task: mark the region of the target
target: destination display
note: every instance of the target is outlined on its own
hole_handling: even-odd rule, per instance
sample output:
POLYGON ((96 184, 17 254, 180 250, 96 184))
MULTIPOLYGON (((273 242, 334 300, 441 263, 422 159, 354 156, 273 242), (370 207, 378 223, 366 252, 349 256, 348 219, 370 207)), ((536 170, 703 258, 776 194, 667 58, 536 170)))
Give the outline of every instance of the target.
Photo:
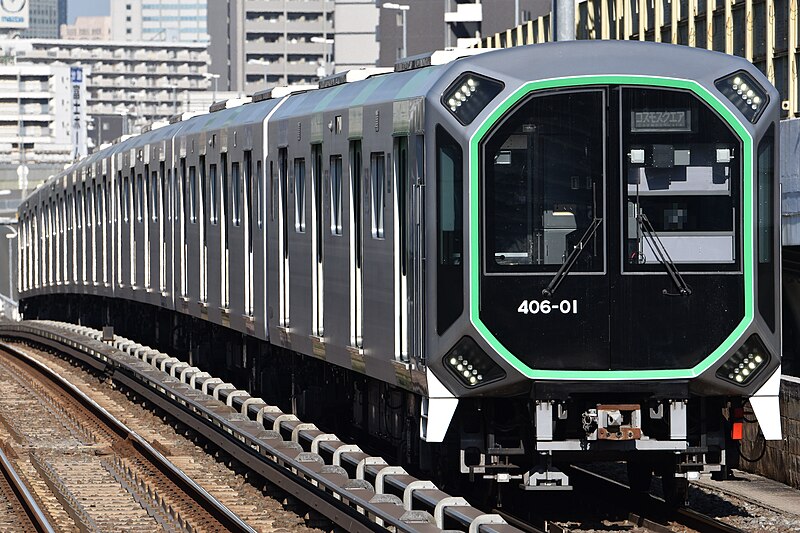
POLYGON ((673 109, 667 110, 636 110, 632 111, 631 132, 639 133, 646 132, 689 132, 692 130, 691 117, 691 110, 687 109, 677 110, 673 109))

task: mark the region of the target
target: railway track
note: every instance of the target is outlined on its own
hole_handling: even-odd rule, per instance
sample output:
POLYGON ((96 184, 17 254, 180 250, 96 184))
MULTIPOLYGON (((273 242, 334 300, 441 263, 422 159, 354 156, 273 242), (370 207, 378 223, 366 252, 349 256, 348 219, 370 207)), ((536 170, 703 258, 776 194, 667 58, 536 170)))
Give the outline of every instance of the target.
POLYGON ((88 328, 53 322, 28 322, 0 325, 0 335, 34 343, 109 376, 113 382, 196 434, 254 474, 273 484, 307 508, 347 531, 356 532, 389 529, 400 532, 439 532, 450 528, 475 533, 509 533, 522 531, 496 514, 487 514, 473 507, 463 498, 450 496, 431 482, 414 478, 402 468, 390 465, 382 458, 370 456, 355 445, 348 444, 274 407, 175 358, 119 337, 110 342, 103 342, 102 333, 88 328))
POLYGON ((18 532, 55 533, 49 520, 37 503, 26 484, 17 472, 4 450, 0 447, 0 530, 10 533, 18 532))
POLYGON ((42 363, 4 343, 0 343, 0 369, 6 407, 1 422, 13 440, 27 453, 16 462, 27 470, 27 477, 39 479, 39 498, 55 518, 53 526, 55 530, 110 531, 121 527, 126 530, 205 531, 253 532, 252 528, 184 474, 148 443, 79 390, 42 363))
MULTIPOLYGON (((647 494, 635 493, 625 484, 606 476, 575 466, 571 466, 569 474, 574 483, 582 485, 582 489, 601 496, 602 500, 620 507, 627 507, 627 515, 626 522, 643 530, 659 533, 690 530, 700 533, 746 533, 745 531, 719 520, 686 507, 671 507, 663 499, 647 494), (624 502, 623 506, 618 502, 624 502)), ((548 530, 559 533, 570 530, 556 525, 548 530)))

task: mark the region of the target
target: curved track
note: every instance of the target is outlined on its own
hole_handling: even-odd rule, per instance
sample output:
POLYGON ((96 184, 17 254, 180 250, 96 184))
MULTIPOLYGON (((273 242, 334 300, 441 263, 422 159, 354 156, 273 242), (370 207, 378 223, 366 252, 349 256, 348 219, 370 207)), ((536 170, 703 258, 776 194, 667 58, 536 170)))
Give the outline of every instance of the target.
POLYGON ((49 521, 33 497, 29 489, 17 472, 4 451, 0 448, 0 511, 0 530, 11 533, 17 531, 24 532, 33 531, 39 533, 55 533, 49 521))
POLYGON ((324 433, 312 424, 307 424, 273 406, 172 357, 119 337, 111 343, 102 343, 102 332, 52 321, 0 325, 0 335, 30 341, 108 375, 117 384, 186 427, 254 473, 273 484, 307 507, 343 529, 352 532, 383 530, 388 527, 401 532, 437 532, 453 528, 474 533, 509 533, 521 531, 496 514, 486 514, 470 505, 464 498, 450 496, 431 482, 414 478, 401 467, 391 466, 382 457, 372 457, 357 446, 342 442, 334 435, 324 433))
POLYGON ((21 409, 4 414, 3 422, 15 439, 30 451, 26 460, 72 521, 64 520, 57 528, 77 527, 83 531, 113 530, 119 523, 140 530, 193 531, 221 531, 250 532, 254 530, 184 474, 144 440, 80 391, 46 366, 7 344, 0 343, 0 364, 7 393, 18 396, 21 409))

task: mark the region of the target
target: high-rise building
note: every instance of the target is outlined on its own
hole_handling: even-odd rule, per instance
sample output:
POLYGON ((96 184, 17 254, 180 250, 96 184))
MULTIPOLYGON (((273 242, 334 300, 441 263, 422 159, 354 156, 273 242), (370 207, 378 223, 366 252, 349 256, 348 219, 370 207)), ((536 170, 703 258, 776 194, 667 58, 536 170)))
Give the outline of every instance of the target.
MULTIPOLYGON (((484 35, 492 34, 551 12, 551 0, 447 0, 434 2, 430 0, 400 0, 401 4, 409 8, 405 11, 406 57, 450 47, 469 47, 477 44, 484 35)), ((378 39, 380 43, 380 56, 378 64, 382 66, 392 66, 403 54, 403 11, 385 7, 380 9, 380 19, 378 31, 378 39)), ((384 4, 383 0, 378 0, 378 6, 384 4)))
POLYGON ((267 87, 284 84, 299 84, 316 82, 321 75, 332 73, 335 57, 333 16, 335 4, 334 0, 308 0, 302 2, 291 0, 250 1, 240 0, 209 0, 209 16, 214 22, 209 28, 211 40, 210 53, 212 60, 210 73, 220 76, 218 85, 226 90, 252 93, 267 87))
POLYGON ((86 99, 85 80, 80 70, 73 71, 69 65, 35 65, 21 62, 15 65, 0 65, 0 189, 18 190, 33 189, 37 184, 69 163, 86 154, 86 99))
MULTIPOLYGON (((207 4, 199 0, 112 0, 111 4, 112 40, 186 42, 208 41, 207 18, 207 4)), ((218 0, 212 0, 208 3, 225 3, 218 0)))
POLYGON ((59 38, 61 25, 67 23, 67 0, 31 0, 29 8, 30 25, 27 30, 22 31, 21 36, 25 38, 37 38, 54 39, 59 38))
MULTIPOLYGON (((5 50, 18 64, 49 65, 62 65, 81 68, 86 81, 86 107, 90 122, 97 116, 107 117, 114 115, 123 117, 123 133, 132 133, 148 122, 166 119, 181 112, 207 109, 214 95, 212 77, 207 70, 209 59, 207 51, 208 43, 171 43, 144 41, 52 40, 38 40, 0 39, 0 50, 5 50)), ((110 122, 97 123, 95 132, 102 132, 110 126, 110 122)), ((107 140, 110 134, 97 137, 96 143, 107 140)), ((112 120, 104 117, 101 121, 112 120)))
POLYGON ((336 72, 375 66, 379 55, 379 44, 377 40, 377 29, 379 21, 380 9, 374 0, 335 0, 334 19, 334 48, 336 60, 335 67, 336 72))

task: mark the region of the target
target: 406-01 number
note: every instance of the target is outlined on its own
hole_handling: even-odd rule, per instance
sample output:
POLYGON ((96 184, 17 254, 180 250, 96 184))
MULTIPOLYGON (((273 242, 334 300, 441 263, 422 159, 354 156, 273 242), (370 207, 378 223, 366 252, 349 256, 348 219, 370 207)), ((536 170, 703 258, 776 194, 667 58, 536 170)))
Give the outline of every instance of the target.
POLYGON ((548 300, 524 300, 518 307, 517 312, 523 314, 548 314, 552 313, 571 314, 578 314, 578 300, 563 300, 559 302, 552 302, 548 300))

